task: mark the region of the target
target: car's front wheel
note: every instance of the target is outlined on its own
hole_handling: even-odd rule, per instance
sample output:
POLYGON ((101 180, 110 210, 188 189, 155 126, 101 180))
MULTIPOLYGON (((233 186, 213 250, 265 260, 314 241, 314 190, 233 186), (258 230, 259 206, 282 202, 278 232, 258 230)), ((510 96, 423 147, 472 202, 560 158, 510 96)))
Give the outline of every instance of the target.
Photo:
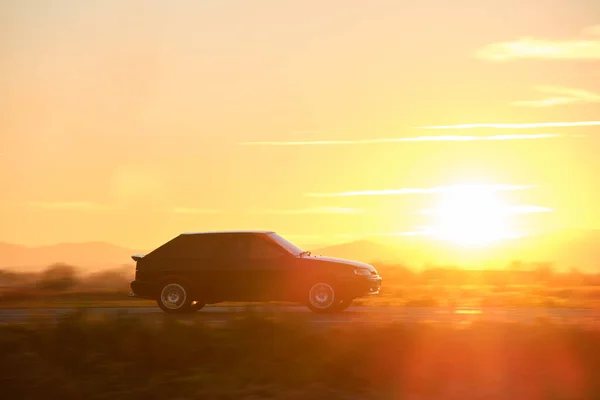
POLYGON ((161 289, 157 303, 160 308, 165 312, 171 314, 178 314, 194 312, 192 304, 192 299, 190 296, 190 292, 188 288, 184 283, 177 281, 172 281, 164 284, 161 289))
POLYGON ((310 287, 308 294, 308 307, 312 312, 325 313, 338 311, 339 301, 336 297, 336 294, 333 286, 324 282, 318 282, 310 287))

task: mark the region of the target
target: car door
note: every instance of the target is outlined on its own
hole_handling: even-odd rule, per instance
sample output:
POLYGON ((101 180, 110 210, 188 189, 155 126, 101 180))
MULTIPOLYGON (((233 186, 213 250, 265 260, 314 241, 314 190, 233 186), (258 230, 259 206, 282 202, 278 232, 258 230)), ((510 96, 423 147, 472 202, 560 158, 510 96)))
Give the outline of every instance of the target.
POLYGON ((210 249, 206 251, 207 257, 202 273, 202 275, 206 278, 205 283, 206 291, 217 301, 250 301, 246 285, 250 271, 243 261, 244 259, 243 251, 244 235, 235 233, 223 233, 214 235, 215 238, 211 244, 210 249))
POLYGON ((222 283, 227 281, 227 270, 223 268, 221 260, 219 256, 222 252, 223 240, 220 235, 210 234, 199 234, 197 235, 181 235, 176 241, 176 245, 170 250, 169 259, 171 264, 170 271, 171 274, 185 279, 193 288, 196 297, 204 301, 218 301, 227 295, 224 291, 229 287, 222 283))
POLYGON ((287 291, 294 267, 294 257, 289 253, 279 246, 268 240, 261 234, 251 234, 238 241, 237 254, 239 258, 239 272, 243 279, 243 288, 248 301, 281 301, 287 299, 287 291))

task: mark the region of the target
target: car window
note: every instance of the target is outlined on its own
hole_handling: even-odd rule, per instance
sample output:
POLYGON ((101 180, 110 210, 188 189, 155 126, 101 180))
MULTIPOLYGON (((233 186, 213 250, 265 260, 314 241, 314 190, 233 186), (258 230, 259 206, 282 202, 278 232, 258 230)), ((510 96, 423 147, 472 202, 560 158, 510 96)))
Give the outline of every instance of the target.
POLYGON ((218 254, 221 251, 222 241, 217 235, 181 235, 160 248, 156 250, 156 256, 163 258, 175 258, 196 259, 211 258, 218 254))
POLYGON ((236 237, 234 246, 232 246, 235 258, 258 259, 265 259, 278 258, 285 254, 281 248, 266 239, 260 235, 241 235, 236 237))
POLYGON ((277 244, 275 245, 282 248, 291 254, 296 256, 303 252, 303 250, 297 246, 287 240, 276 233, 271 233, 267 235, 269 240, 277 244))

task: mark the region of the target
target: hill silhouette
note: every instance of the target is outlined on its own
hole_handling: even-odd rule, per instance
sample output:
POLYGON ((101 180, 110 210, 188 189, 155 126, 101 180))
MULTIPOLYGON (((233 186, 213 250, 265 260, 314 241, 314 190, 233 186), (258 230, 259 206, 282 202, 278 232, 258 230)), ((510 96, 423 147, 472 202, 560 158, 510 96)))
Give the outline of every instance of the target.
POLYGON ((415 268, 420 268, 428 264, 450 266, 502 268, 514 261, 521 261, 527 263, 552 263, 558 269, 578 269, 583 272, 600 272, 600 230, 574 230, 568 229, 499 242, 483 248, 465 248, 449 243, 422 237, 402 237, 380 243, 374 240, 364 240, 316 249, 313 253, 322 255, 345 258, 350 258, 365 262, 373 262, 398 263, 415 268))
MULTIPOLYGON (((600 230, 561 230, 500 242, 485 248, 462 248, 453 244, 422 237, 401 237, 383 240, 369 239, 328 246, 306 249, 317 255, 345 258, 370 263, 402 264, 409 267, 421 268, 425 265, 502 268, 514 261, 521 261, 525 263, 553 263, 556 268, 565 270, 576 268, 583 272, 600 272, 600 230)), ((35 271, 58 262, 66 263, 88 270, 106 269, 133 263, 130 257, 134 254, 148 252, 143 249, 131 249, 104 242, 82 242, 80 243, 62 243, 54 245, 34 247, 5 243, 0 243, 0 269, 17 269, 27 271, 35 271)))
POLYGON ((53 245, 31 247, 6 243, 0 243, 0 268, 15 269, 27 271, 35 271, 55 263, 64 263, 87 269, 106 269, 125 264, 132 263, 131 255, 140 252, 134 250, 104 242, 83 242, 79 243, 61 243, 53 245))

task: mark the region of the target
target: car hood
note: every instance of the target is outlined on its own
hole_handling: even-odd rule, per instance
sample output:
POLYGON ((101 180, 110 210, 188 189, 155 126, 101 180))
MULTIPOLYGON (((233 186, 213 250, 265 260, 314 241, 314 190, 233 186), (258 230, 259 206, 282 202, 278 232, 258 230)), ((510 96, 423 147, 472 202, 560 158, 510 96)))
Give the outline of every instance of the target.
POLYGON ((365 268, 372 272, 376 272, 375 268, 368 264, 356 261, 339 258, 323 256, 311 256, 310 259, 315 259, 319 261, 350 265, 356 267, 365 268))

